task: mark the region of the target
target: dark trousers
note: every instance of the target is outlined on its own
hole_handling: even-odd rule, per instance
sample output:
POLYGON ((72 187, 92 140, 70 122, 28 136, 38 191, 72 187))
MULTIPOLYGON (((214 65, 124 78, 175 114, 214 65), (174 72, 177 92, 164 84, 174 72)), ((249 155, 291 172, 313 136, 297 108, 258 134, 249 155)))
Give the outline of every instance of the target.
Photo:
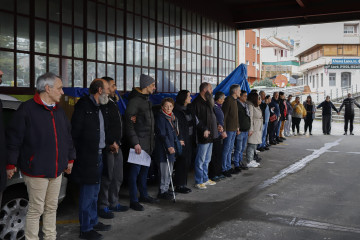
POLYGON ((130 163, 129 172, 129 183, 128 183, 130 199, 130 203, 133 202, 138 202, 138 189, 140 193, 140 197, 146 197, 148 196, 147 187, 147 178, 149 167, 130 163), (138 180, 138 185, 137 183, 138 180))
POLYGON ((214 140, 213 144, 212 155, 211 162, 210 160, 209 166, 209 170, 208 175, 210 179, 214 178, 216 176, 220 176, 222 173, 222 158, 223 144, 223 140, 218 138, 219 139, 214 140))
POLYGON ((292 118, 292 130, 295 134, 295 128, 296 128, 298 135, 299 133, 301 118, 293 117, 292 118))
POLYGON ((120 148, 118 153, 107 152, 105 156, 104 163, 104 168, 102 177, 101 182, 99 196, 99 205, 100 209, 107 207, 116 207, 119 203, 119 195, 120 187, 123 181, 123 156, 120 148))
POLYGON ((353 131, 353 126, 354 114, 346 115, 345 113, 344 119, 345 117, 344 130, 346 133, 348 129, 348 124, 350 120, 350 133, 354 132, 353 131))
POLYGON ((177 186, 186 186, 187 184, 188 173, 189 171, 192 157, 193 149, 193 143, 190 139, 187 141, 185 141, 185 146, 184 146, 182 155, 177 157, 175 163, 174 167, 175 171, 174 180, 174 185, 177 186))
POLYGON ((331 115, 323 115, 322 118, 322 123, 323 133, 326 134, 330 134, 331 130, 331 115))
POLYGON ((280 122, 276 120, 277 121, 271 122, 270 121, 268 126, 269 128, 269 141, 270 143, 275 141, 276 137, 276 131, 277 127, 276 129, 278 123, 280 122))
POLYGON ((307 129, 309 129, 309 133, 313 132, 312 131, 312 126, 313 120, 311 116, 309 118, 308 115, 305 119, 304 133, 306 133, 307 129))

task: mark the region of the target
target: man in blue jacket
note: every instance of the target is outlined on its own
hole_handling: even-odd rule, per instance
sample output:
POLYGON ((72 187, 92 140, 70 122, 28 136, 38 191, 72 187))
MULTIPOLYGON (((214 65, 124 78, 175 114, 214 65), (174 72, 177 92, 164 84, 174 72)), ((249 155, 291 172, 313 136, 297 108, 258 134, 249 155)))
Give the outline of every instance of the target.
POLYGON ((37 91, 34 98, 23 103, 15 113, 7 131, 7 148, 8 158, 7 173, 9 180, 19 167, 21 171, 26 185, 29 197, 29 207, 26 215, 25 232, 25 238, 29 240, 39 239, 38 237, 40 216, 43 215, 43 224, 42 228, 45 240, 56 239, 56 213, 63 172, 70 174, 75 156, 75 151, 72 140, 70 130, 70 123, 64 111, 58 104, 63 93, 61 79, 53 73, 47 73, 38 77, 36 85, 37 91))

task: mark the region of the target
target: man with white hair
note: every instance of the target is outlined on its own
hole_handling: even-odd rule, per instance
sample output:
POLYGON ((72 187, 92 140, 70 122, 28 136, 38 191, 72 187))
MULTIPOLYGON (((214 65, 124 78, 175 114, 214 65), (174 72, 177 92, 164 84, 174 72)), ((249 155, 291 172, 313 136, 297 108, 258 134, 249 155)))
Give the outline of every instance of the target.
POLYGON ((94 240, 104 238, 98 231, 109 231, 112 225, 106 225, 98 221, 98 216, 97 205, 103 166, 103 152, 106 146, 106 134, 108 126, 108 112, 105 107, 109 100, 108 95, 110 92, 108 83, 103 79, 96 79, 90 84, 89 91, 90 95, 85 95, 76 103, 71 122, 72 124, 72 135, 77 156, 72 176, 74 181, 80 185, 79 208, 80 234, 80 238, 94 240))
POLYGON ((25 238, 28 240, 38 240, 40 216, 42 215, 43 219, 43 224, 42 228, 45 240, 56 240, 56 213, 63 172, 71 173, 75 155, 70 129, 70 124, 63 109, 57 104, 64 93, 62 89, 63 85, 61 79, 53 73, 47 73, 37 78, 37 91, 33 99, 24 102, 15 113, 7 131, 7 173, 9 180, 17 170, 17 166, 21 171, 26 185, 29 198, 29 203, 26 216, 25 231, 25 238))

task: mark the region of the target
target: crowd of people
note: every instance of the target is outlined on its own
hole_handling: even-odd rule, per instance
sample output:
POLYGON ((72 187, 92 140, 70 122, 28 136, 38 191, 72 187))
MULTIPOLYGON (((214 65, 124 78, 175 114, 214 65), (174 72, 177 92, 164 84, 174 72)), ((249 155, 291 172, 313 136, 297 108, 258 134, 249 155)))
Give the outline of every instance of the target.
POLYGON ((312 124, 317 108, 322 108, 323 120, 323 134, 330 134, 332 109, 339 113, 345 105, 345 135, 350 121, 350 134, 353 134, 354 104, 360 108, 350 94, 338 111, 328 98, 316 107, 310 96, 302 104, 298 96, 292 101, 293 95, 285 96, 284 92, 275 92, 271 96, 262 91, 253 90, 249 93, 241 89, 236 83, 230 87, 228 96, 222 92, 216 92, 214 99, 212 84, 204 82, 199 86, 199 93, 193 100, 189 91, 185 90, 179 91, 175 100, 171 98, 163 98, 159 107, 152 105, 149 97, 155 90, 155 80, 147 75, 140 75, 140 86, 133 89, 129 95, 125 116, 121 115, 117 106, 118 98, 115 81, 109 77, 93 80, 89 88, 89 95, 85 95, 77 101, 70 123, 59 103, 63 92, 61 79, 51 72, 38 77, 36 85, 37 91, 34 98, 23 103, 16 112, 6 132, 7 160, 7 177, 11 178, 19 167, 23 175, 29 195, 29 206, 26 218, 25 239, 38 239, 40 216, 43 216, 43 227, 44 239, 56 239, 56 213, 61 182, 64 172, 79 185, 79 218, 81 239, 102 239, 101 231, 111 230, 111 225, 101 223, 97 217, 108 219, 114 218, 114 212, 124 212, 130 208, 137 211, 144 211, 144 206, 140 203, 157 203, 160 199, 173 200, 174 193, 185 194, 192 192, 191 185, 200 190, 206 189, 223 179, 260 165, 261 159, 259 152, 270 150, 271 146, 285 141, 287 137, 300 134, 300 123, 303 118, 305 125, 303 134, 312 134, 312 124), (124 165, 123 155, 121 146, 125 143, 139 155, 143 151, 152 156, 152 161, 159 173, 159 190, 156 198, 148 195, 147 184, 149 166, 130 163, 127 174, 130 203, 129 207, 121 205, 119 201, 119 192, 123 181, 124 165), (188 175, 193 165, 195 174, 194 183, 188 182, 188 175), (169 187, 173 180, 175 189, 169 187))

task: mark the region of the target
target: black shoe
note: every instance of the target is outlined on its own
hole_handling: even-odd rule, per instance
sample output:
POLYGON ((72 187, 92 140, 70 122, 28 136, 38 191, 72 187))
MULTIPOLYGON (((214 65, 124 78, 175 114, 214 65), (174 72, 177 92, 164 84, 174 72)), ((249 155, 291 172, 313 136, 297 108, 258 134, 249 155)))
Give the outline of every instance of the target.
POLYGON ((109 207, 105 207, 105 208, 99 210, 98 212, 98 216, 105 219, 111 219, 115 217, 111 210, 110 211, 109 207))
POLYGON ((355 134, 351 132, 350 135, 354 135, 355 134))
POLYGON ((168 192, 163 192, 165 193, 160 193, 158 194, 158 198, 166 200, 173 200, 174 196, 173 198, 173 195, 168 192))
POLYGON ((257 149, 261 152, 265 151, 265 150, 262 146, 261 148, 257 149))
POLYGON ((158 203, 159 201, 158 199, 150 197, 151 196, 146 196, 148 197, 141 197, 139 198, 139 202, 150 203, 158 203))
POLYGON ((270 142, 270 145, 274 145, 278 144, 274 141, 270 142))
POLYGON ((241 172, 241 168, 239 167, 235 167, 234 172, 234 174, 239 174, 241 172))
POLYGON ((130 204, 130 208, 136 211, 144 211, 144 207, 138 202, 131 202, 130 204))
POLYGON ((184 186, 179 186, 181 187, 177 186, 175 189, 175 192, 186 194, 192 192, 192 190, 184 186))
POLYGON ((240 163, 240 168, 243 170, 248 170, 249 168, 245 165, 242 163, 240 163))
POLYGON ((94 230, 89 230, 91 231, 84 232, 80 232, 80 234, 79 238, 83 239, 92 240, 98 240, 103 239, 103 235, 102 235, 94 230))
POLYGON ((93 229, 96 231, 109 231, 111 229, 111 225, 107 225, 100 222, 97 223, 97 224, 93 226, 93 229))
POLYGON ((347 132, 346 132, 342 135, 347 135, 347 132))
POLYGON ((309 134, 310 135, 312 135, 311 131, 309 134))
POLYGON ((262 159, 261 157, 256 158, 258 159, 253 159, 257 162, 259 163, 263 160, 262 159))
POLYGON ((123 212, 128 211, 129 207, 121 205, 122 204, 118 204, 114 207, 110 207, 109 209, 114 212, 123 212))
POLYGON ((283 140, 281 140, 278 136, 276 139, 277 142, 283 142, 283 140))
POLYGON ((286 141, 286 138, 282 137, 280 137, 281 140, 286 141))
POLYGON ((267 143, 266 146, 266 147, 270 147, 272 145, 267 143))
POLYGON ((270 150, 269 147, 265 147, 264 150, 270 150))
POLYGON ((234 169, 231 168, 231 169, 227 171, 229 174, 234 174, 234 172, 235 174, 234 169))
POLYGON ((232 177, 232 176, 228 171, 225 171, 221 173, 226 177, 232 177))

